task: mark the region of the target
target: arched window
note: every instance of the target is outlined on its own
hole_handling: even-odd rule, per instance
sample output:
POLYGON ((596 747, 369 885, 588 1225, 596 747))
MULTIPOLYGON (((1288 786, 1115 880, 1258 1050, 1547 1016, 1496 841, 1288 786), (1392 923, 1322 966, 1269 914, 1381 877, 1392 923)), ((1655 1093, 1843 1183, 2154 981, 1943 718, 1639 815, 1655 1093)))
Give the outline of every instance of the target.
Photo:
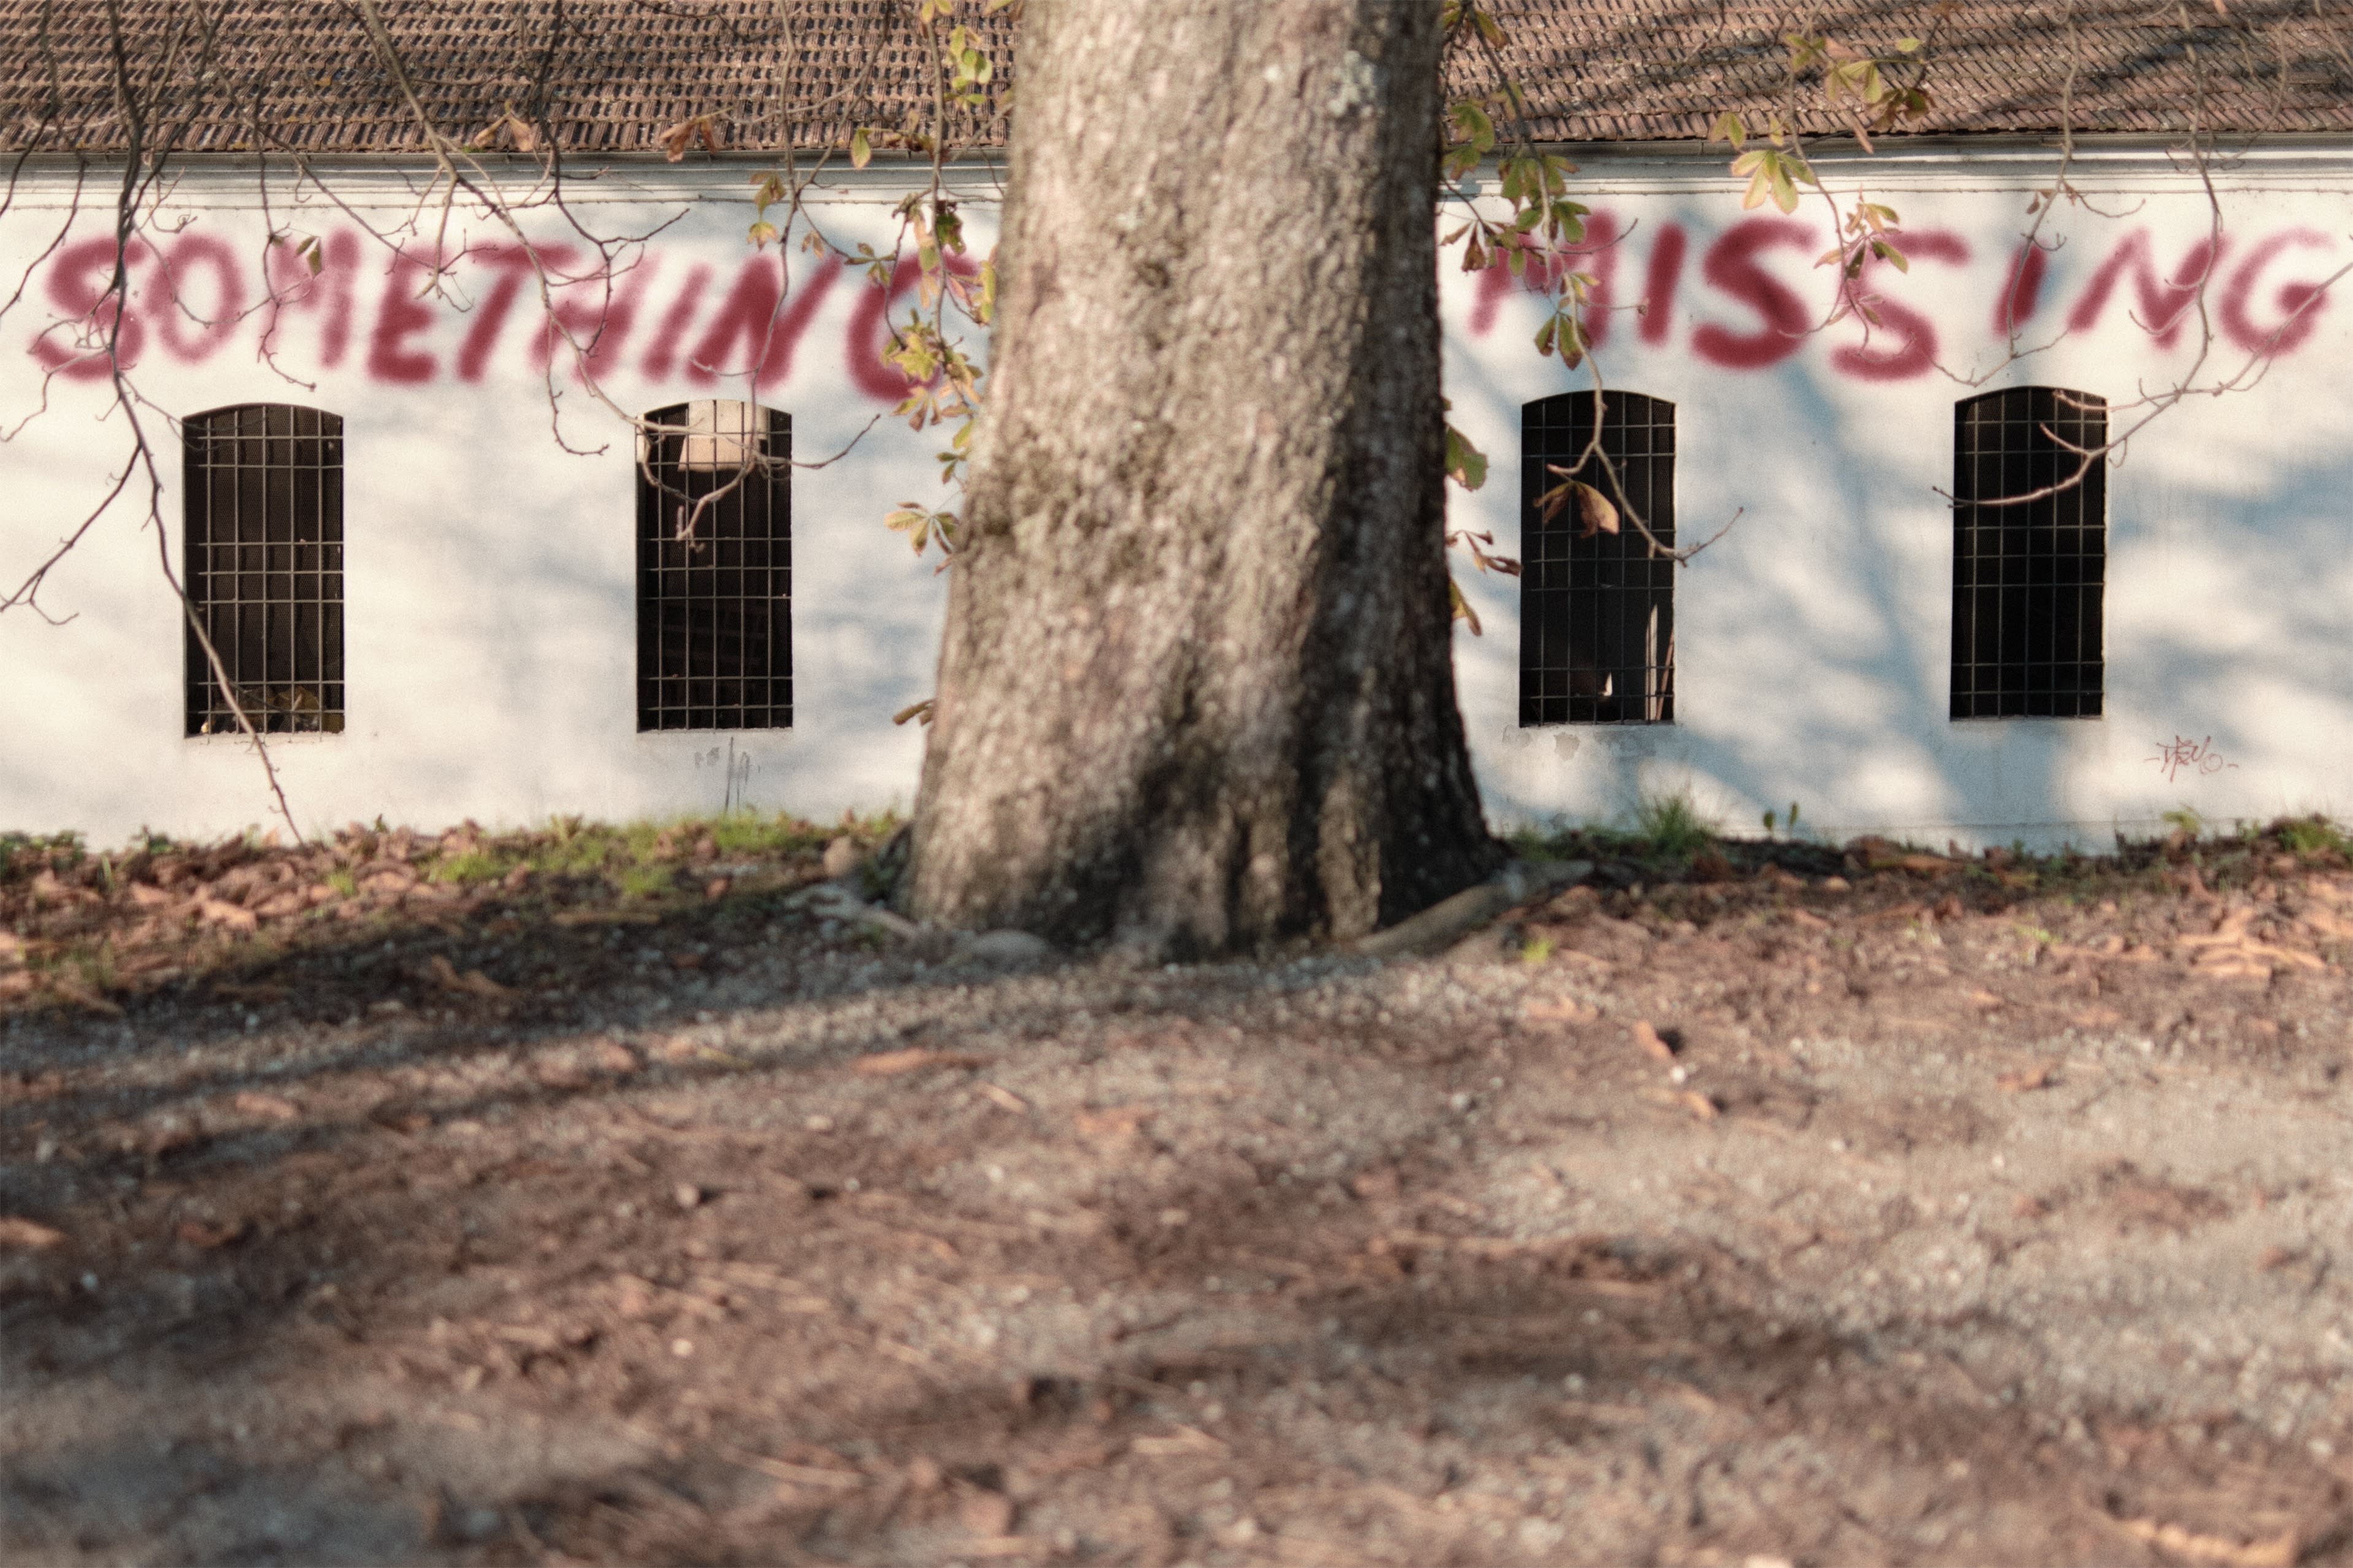
POLYGON ((661 408, 647 416, 638 450, 638 728, 641 731, 786 728, 792 723, 790 501, 790 421, 786 415, 740 402, 704 400, 661 408))
POLYGON ((1597 442, 1597 395, 1588 390, 1528 403, 1523 408, 1520 711, 1521 724, 1671 722, 1674 696, 1673 561, 1655 551, 1627 512, 1641 520, 1662 547, 1674 543, 1674 406, 1671 402, 1633 393, 1609 392, 1600 397, 1597 442), (1572 482, 1589 485, 1607 506, 1586 505, 1572 482))
POLYGON ((2096 717, 2102 712, 2104 680, 2104 589, 2106 518, 2105 458, 2084 458, 2106 445, 2107 417, 2104 398, 2064 389, 2031 386, 1982 395, 1956 404, 1951 718, 2096 717))
POLYGON ((344 725, 343 506, 343 423, 340 416, 303 406, 257 403, 191 416, 184 424, 184 584, 194 618, 185 636, 185 734, 236 733, 238 706, 260 731, 341 731, 344 725), (226 691, 205 648, 207 640, 227 679, 226 691))

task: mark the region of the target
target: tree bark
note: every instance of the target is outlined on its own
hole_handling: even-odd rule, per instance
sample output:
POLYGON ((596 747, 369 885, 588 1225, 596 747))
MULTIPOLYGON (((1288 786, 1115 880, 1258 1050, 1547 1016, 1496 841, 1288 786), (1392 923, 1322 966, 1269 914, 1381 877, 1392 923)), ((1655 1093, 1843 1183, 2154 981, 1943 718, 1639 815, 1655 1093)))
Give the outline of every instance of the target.
POLYGON ((1064 942, 1136 942, 1170 954, 1233 952, 1298 935, 1345 940, 1435 902, 1490 872, 1503 854, 1486 832, 1454 694, 1445 545, 1434 206, 1440 90, 1438 0, 1029 0, 1023 25, 987 407, 978 434, 903 900, 911 913, 956 926, 1023 928, 1064 942))

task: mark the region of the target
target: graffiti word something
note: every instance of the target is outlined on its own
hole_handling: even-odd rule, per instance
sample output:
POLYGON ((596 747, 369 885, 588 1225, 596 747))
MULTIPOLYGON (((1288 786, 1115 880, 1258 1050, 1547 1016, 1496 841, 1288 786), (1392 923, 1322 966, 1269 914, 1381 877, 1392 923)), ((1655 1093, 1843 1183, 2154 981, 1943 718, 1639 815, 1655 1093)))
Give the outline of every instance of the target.
POLYGON ((2194 741, 2177 735, 2171 742, 2159 744, 2151 760, 2165 775, 2168 783, 2172 783, 2185 771, 2202 776, 2238 767, 2237 763, 2225 762, 2212 747, 2211 735, 2194 741))
MULTIPOLYGON (((125 289, 115 291, 116 244, 109 236, 62 245, 46 269, 44 290, 58 319, 31 341, 30 353, 46 371, 69 380, 103 380, 153 351, 180 364, 202 363, 240 340, 261 358, 329 371, 349 363, 377 384, 416 386, 447 379, 479 383, 497 359, 537 375, 574 356, 581 373, 631 372, 649 383, 711 386, 726 378, 748 379, 763 392, 787 382, 820 306, 846 276, 842 266, 811 262, 792 272, 779 255, 750 256, 725 271, 686 254, 649 250, 620 268, 589 267, 574 247, 480 244, 440 264, 410 249, 371 255, 355 231, 334 231, 306 254, 276 246, 242 257, 217 237, 191 230, 164 240, 132 239, 125 252, 125 289)), ((846 316, 839 364, 857 393, 892 404, 911 391, 909 380, 882 360, 889 309, 917 284, 920 269, 909 259, 887 286, 860 283, 846 316)))

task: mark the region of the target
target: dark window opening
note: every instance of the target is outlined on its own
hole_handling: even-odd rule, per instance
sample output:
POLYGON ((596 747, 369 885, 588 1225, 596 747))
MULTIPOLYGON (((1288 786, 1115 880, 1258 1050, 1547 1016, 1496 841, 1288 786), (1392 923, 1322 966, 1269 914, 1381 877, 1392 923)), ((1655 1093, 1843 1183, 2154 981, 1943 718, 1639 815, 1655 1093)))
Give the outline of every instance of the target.
POLYGON ((2084 454, 2105 445, 2107 423, 2105 400, 2091 395, 2048 387, 2024 387, 1967 399, 1956 406, 1953 636, 1950 710, 1951 718, 2096 717, 2103 711, 2105 458, 2084 464, 2084 454))
POLYGON ((1616 531, 1588 529, 1589 519, 1573 498, 1545 521, 1544 496, 1570 479, 1593 486, 1619 512, 1632 511, 1663 547, 1674 544, 1674 405, 1662 399, 1620 391, 1601 395, 1599 441, 1595 440, 1597 394, 1582 391, 1528 403, 1523 408, 1520 723, 1670 723, 1674 716, 1673 559, 1655 552, 1640 530, 1621 515, 1616 531))
POLYGON ((638 728, 641 731, 786 728, 792 723, 790 504, 790 423, 787 415, 733 401, 700 401, 660 409, 648 416, 638 475, 638 728))
POLYGON ((249 404, 194 416, 184 424, 184 583, 192 618, 185 632, 185 734, 238 733, 237 707, 261 732, 339 732, 344 728, 343 466, 343 423, 339 416, 293 405, 249 404), (227 678, 225 690, 205 650, 208 639, 227 678))

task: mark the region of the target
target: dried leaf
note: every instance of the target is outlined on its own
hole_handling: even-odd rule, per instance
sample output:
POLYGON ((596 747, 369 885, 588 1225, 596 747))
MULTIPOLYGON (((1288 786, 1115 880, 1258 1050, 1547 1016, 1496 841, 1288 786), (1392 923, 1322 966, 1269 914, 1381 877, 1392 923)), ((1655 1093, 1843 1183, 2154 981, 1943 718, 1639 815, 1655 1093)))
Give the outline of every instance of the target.
POLYGON ((217 1225, 192 1219, 182 1222, 176 1228, 176 1234, 180 1240, 202 1249, 209 1250, 231 1244, 244 1236, 247 1228, 244 1221, 238 1220, 217 1225))
POLYGON ((1018 1114, 1024 1114, 1029 1110, 1029 1102, 1011 1091, 993 1083, 984 1083, 980 1087, 980 1093, 1001 1108, 1018 1114))
POLYGON ((2243 1545, 2229 1538, 2193 1532, 2179 1526, 2147 1519, 2116 1520, 2118 1529, 2137 1541, 2197 1562, 2221 1564, 2226 1568, 2294 1568, 2301 1549, 2298 1534, 2294 1529, 2275 1537, 2262 1539, 2243 1545))
POLYGON ((200 894, 196 900, 196 909, 201 919, 207 922, 222 925, 235 931, 250 932, 258 930, 259 919, 255 913, 239 906, 224 901, 206 894, 200 894))
POLYGON ((1616 535, 1621 531, 1619 509, 1597 488, 1582 481, 1572 481, 1577 500, 1582 537, 1590 538, 1599 533, 1616 535))
POLYGON ((2038 1064, 2033 1067, 2003 1074, 1997 1080, 1997 1088, 2006 1092, 2028 1092, 2047 1087, 2054 1081, 2054 1069, 2048 1064, 2038 1064))
POLYGON ((1591 1022, 1599 1017, 1598 1009, 1566 997, 1532 1001, 1523 1008, 1523 1017, 1534 1022, 1579 1024, 1591 1022))
POLYGON ((865 1057, 853 1063, 853 1070, 862 1075, 875 1077, 895 1077, 932 1068, 972 1068, 988 1065, 993 1058, 973 1054, 913 1047, 865 1057))
POLYGON ((1673 1047, 1651 1023, 1645 1020, 1639 1020, 1632 1025, 1630 1034, 1633 1044, 1645 1054, 1662 1062, 1672 1063, 1676 1054, 1673 1047))
POLYGON ((1120 1142, 1135 1136, 1144 1122, 1155 1116, 1153 1108, 1141 1105, 1121 1107, 1077 1113, 1075 1122, 1081 1134, 1093 1141, 1103 1142, 1120 1142))
POLYGON ((959 1521, 965 1528, 979 1536, 994 1538, 1008 1535, 1018 1512, 1014 1500, 1000 1492, 976 1489, 967 1493, 959 1503, 957 1510, 959 1521))
POLYGON ((82 982, 61 974, 53 974, 48 977, 49 987, 58 995, 87 1010, 109 1016, 122 1016, 121 1007, 82 982))
POLYGON ((446 956, 435 954, 427 962, 425 977, 448 990, 495 1000, 507 998, 514 994, 512 991, 491 980, 479 969, 458 973, 446 956))
POLYGON ((244 1114, 279 1121, 289 1121, 299 1119, 301 1113, 298 1106, 290 1100, 277 1095, 247 1090, 237 1095, 232 1102, 235 1109, 244 1114))
POLYGON ((0 1247, 33 1249, 45 1249, 63 1243, 67 1238, 65 1233, 20 1216, 0 1215, 0 1247))
POLYGON ((1171 1422, 1176 1435, 1165 1436, 1140 1436, 1130 1442, 1131 1452, 1145 1456, 1202 1455, 1222 1456, 1229 1452, 1227 1445, 1208 1434, 1182 1424, 1171 1422))
POLYGON ((1676 1093, 1676 1100, 1704 1121, 1712 1121, 1718 1119, 1721 1114, 1720 1109, 1712 1099, 1698 1090, 1685 1089, 1676 1093))

